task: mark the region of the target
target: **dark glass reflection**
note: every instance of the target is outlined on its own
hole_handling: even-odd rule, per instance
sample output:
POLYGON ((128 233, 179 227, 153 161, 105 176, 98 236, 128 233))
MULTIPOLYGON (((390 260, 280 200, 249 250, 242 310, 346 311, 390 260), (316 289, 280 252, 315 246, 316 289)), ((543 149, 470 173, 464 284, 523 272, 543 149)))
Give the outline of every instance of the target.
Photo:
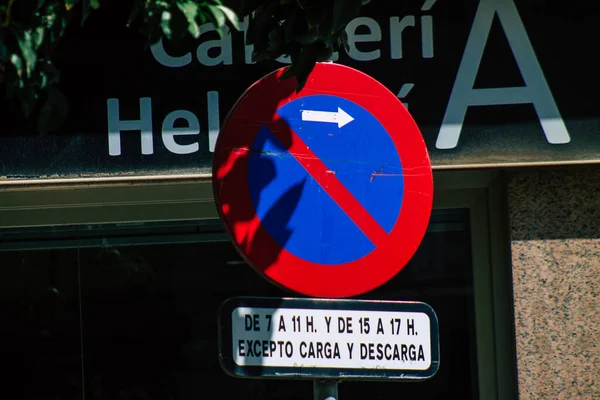
MULTIPOLYGON (((173 224, 47 228, 35 231, 14 230, 0 232, 0 279, 1 355, 6 367, 4 391, 12 398, 39 400, 83 399, 104 400, 164 400, 195 399, 216 396, 221 398, 309 400, 313 398, 312 381, 245 379, 229 377, 218 364, 217 309, 224 300, 233 296, 288 296, 292 294, 269 283, 247 266, 222 234, 215 234, 215 227, 189 222, 173 224)), ((438 314, 440 329, 441 365, 437 374, 426 382, 340 382, 339 400, 392 399, 418 395, 419 400, 446 397, 466 399, 477 398, 477 385, 469 222, 467 210, 434 211, 428 233, 412 261, 391 281, 359 298, 370 299, 418 300, 429 303, 438 314)))

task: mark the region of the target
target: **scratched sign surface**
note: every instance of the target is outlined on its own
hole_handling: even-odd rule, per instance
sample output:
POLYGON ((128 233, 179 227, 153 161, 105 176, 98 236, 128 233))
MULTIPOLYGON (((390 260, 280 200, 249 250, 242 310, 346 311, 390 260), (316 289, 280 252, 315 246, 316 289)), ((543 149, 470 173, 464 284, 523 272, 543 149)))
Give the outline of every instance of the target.
POLYGON ((423 237, 431 210, 433 186, 429 159, 422 136, 410 115, 394 94, 371 77, 346 66, 325 63, 318 64, 301 93, 294 93, 295 80, 278 80, 283 68, 266 76, 245 92, 226 120, 215 149, 214 188, 220 214, 237 248, 252 266, 274 282, 292 291, 315 296, 342 297, 362 293, 381 285, 395 275, 411 258, 423 237))

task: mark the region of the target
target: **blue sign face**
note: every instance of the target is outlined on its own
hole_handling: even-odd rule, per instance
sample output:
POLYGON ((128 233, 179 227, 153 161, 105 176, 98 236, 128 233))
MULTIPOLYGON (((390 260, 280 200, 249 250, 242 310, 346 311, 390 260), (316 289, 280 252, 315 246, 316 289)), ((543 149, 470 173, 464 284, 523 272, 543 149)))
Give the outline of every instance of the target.
MULTIPOLYGON (((360 221, 353 221, 331 197, 327 188, 322 187, 303 167, 312 160, 297 158, 266 128, 262 127, 252 145, 248 170, 250 196, 257 215, 270 235, 287 251, 304 260, 320 264, 332 265, 352 262, 372 252, 377 246, 363 232, 360 221)), ((278 115, 289 125, 294 134, 298 136, 327 167, 380 226, 388 235, 392 230, 401 210, 404 188, 404 180, 401 162, 394 143, 381 123, 362 107, 351 101, 332 95, 312 95, 293 100, 277 110, 278 115)))

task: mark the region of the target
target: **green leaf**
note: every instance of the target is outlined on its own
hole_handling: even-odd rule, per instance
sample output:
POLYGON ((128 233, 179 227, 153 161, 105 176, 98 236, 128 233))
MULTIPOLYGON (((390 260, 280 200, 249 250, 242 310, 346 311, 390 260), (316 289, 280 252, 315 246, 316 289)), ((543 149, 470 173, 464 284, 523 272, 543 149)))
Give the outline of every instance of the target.
POLYGON ((346 31, 344 30, 343 30, 338 37, 338 46, 343 47, 347 53, 350 49, 348 41, 348 35, 346 31))
POLYGON ((32 32, 33 45, 35 49, 35 50, 39 50, 44 40, 46 30, 44 26, 39 26, 32 32))
POLYGON ((306 33, 296 36, 296 39, 299 43, 304 44, 311 44, 315 42, 319 37, 317 27, 311 27, 306 33))
POLYGON ((303 88, 317 61, 319 46, 323 46, 322 42, 303 46, 298 54, 290 54, 292 63, 290 67, 283 73, 280 79, 287 79, 295 77, 297 81, 297 85, 296 92, 300 92, 303 88))
POLYGON ((14 75, 13 71, 7 68, 4 72, 4 76, 3 78, 6 89, 5 93, 7 98, 12 100, 16 96, 20 83, 20 79, 14 75))
POLYGON ((156 13, 149 13, 146 9, 145 22, 145 26, 141 25, 140 30, 147 38, 145 45, 145 51, 152 45, 156 43, 160 40, 163 35, 161 25, 161 19, 160 14, 156 13))
POLYGON ((0 34, 0 65, 1 65, 7 62, 9 58, 9 53, 6 44, 0 34))
POLYGON ((199 7, 197 3, 193 1, 187 1, 184 3, 177 3, 177 7, 181 10, 187 21, 188 25, 188 31, 193 37, 197 39, 200 35, 200 29, 197 23, 197 18, 199 11, 199 7))
POLYGON ((307 22, 311 27, 319 24, 324 15, 325 15, 326 11, 321 8, 323 7, 312 7, 310 8, 305 8, 305 17, 307 22))
POLYGON ((27 84, 23 84, 21 88, 16 92, 17 96, 20 100, 21 108, 25 117, 29 117, 33 111, 37 100, 37 94, 33 85, 27 84))
POLYGON ((236 13, 231 9, 225 6, 221 5, 220 5, 218 6, 217 6, 223 13, 227 19, 231 24, 237 31, 240 31, 240 26, 239 19, 236 13))
POLYGON ((300 30, 302 30, 302 26, 304 22, 301 17, 298 17, 296 12, 292 12, 286 21, 283 27, 285 34, 285 40, 286 44, 292 43, 300 30))
POLYGON ((327 61, 333 56, 333 52, 334 52, 333 46, 329 45, 325 45, 317 49, 316 61, 318 62, 322 62, 327 61))
MULTIPOLYGON (((180 7, 177 5, 163 11, 161 17, 161 27, 164 34, 167 39, 175 41, 180 39, 188 34, 192 34, 196 38, 195 34, 199 35, 199 28, 196 23, 190 24, 189 20, 180 7), (196 33, 196 28, 198 28, 196 33)), ((187 3, 191 3, 193 0, 188 0, 187 3)))
POLYGON ((255 51, 253 55, 253 61, 257 62, 268 59, 275 59, 279 57, 284 54, 285 48, 285 32, 282 26, 278 25, 274 25, 270 32, 268 34, 268 38, 265 43, 266 47, 257 49, 259 51, 255 51))
POLYGON ((170 11, 168 10, 164 10, 161 15, 161 23, 160 25, 163 33, 166 38, 170 40, 172 38, 171 21, 172 15, 170 11))
POLYGON ((44 70, 38 70, 33 83, 29 83, 34 85, 34 89, 42 89, 42 90, 46 88, 48 84, 48 78, 44 70))
POLYGON ((0 27, 5 27, 10 22, 7 20, 8 14, 8 7, 5 5, 0 5, 0 27))
POLYGON ((361 6, 361 0, 334 0, 333 7, 333 18, 331 30, 333 34, 337 34, 344 30, 348 23, 359 14, 361 6))
POLYGON ((65 0, 65 8, 69 11, 80 1, 78 0, 65 0))
POLYGON ((43 49, 45 56, 49 57, 56 46, 58 44, 64 33, 67 25, 72 17, 72 13, 66 11, 61 3, 48 3, 45 7, 43 21, 43 25, 45 28, 43 43, 40 45, 40 49, 43 49))
POLYGON ((259 27, 255 19, 251 18, 248 25, 246 33, 245 44, 246 45, 253 45, 256 43, 259 38, 259 32, 258 34, 259 27))
POLYGON ((60 73, 53 63, 49 61, 46 61, 43 65, 42 69, 44 73, 48 80, 48 85, 54 85, 59 83, 60 77, 60 73))
POLYGON ((248 15, 254 11, 262 5, 263 5, 263 0, 241 0, 241 4, 237 7, 239 16, 243 18, 244 17, 248 15))
POLYGON ((212 19, 217 28, 220 28, 225 25, 225 24, 227 20, 225 15, 222 10, 218 6, 212 5, 208 5, 208 7, 211 13, 212 17, 211 19, 212 19))
MULTIPOLYGON (((132 6, 131 11, 130 9, 128 20, 126 24, 127 27, 130 27, 137 18, 140 13, 144 8, 145 5, 142 0, 134 0, 132 6)), ((145 11, 145 21, 147 24, 149 19, 153 19, 156 14, 152 9, 146 8, 145 11)))
POLYGON ((34 39, 32 34, 26 31, 23 31, 22 35, 17 38, 17 40, 23 59, 25 62, 25 72, 27 77, 30 77, 34 69, 37 62, 37 53, 35 47, 34 39))
POLYGON ((57 129, 64 121, 68 113, 68 103, 66 98, 62 92, 54 85, 48 87, 46 100, 40 111, 38 118, 38 131, 42 134, 46 134, 57 129))
POLYGON ((22 57, 15 53, 12 53, 10 57, 10 61, 11 63, 15 68, 18 75, 22 75, 23 66, 23 62, 22 57))
POLYGON ((91 9, 90 4, 90 0, 81 0, 83 1, 82 10, 81 25, 83 25, 89 16, 91 9))
POLYGON ((250 19, 249 26, 246 33, 246 45, 254 45, 256 53, 267 47, 268 34, 273 27, 277 22, 273 18, 275 11, 279 5, 275 2, 270 2, 260 5, 255 12, 254 17, 250 19))

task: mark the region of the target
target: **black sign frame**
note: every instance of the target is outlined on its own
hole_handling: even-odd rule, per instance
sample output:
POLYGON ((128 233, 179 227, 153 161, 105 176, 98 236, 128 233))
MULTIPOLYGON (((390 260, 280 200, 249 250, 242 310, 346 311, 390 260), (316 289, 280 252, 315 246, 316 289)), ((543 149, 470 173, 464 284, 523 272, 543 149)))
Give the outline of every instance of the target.
POLYGON ((302 379, 370 380, 417 381, 426 380, 434 376, 439 369, 440 361, 439 329, 438 318, 432 307, 425 303, 413 301, 389 301, 346 299, 279 298, 244 296, 228 298, 221 305, 218 311, 218 338, 219 360, 222 369, 231 376, 241 378, 302 379), (431 366, 426 370, 376 369, 353 368, 305 367, 283 367, 243 366, 237 365, 234 361, 232 345, 233 336, 232 332, 231 313, 238 307, 273 308, 281 309, 286 308, 321 310, 352 310, 414 312, 423 312, 430 318, 431 366))

